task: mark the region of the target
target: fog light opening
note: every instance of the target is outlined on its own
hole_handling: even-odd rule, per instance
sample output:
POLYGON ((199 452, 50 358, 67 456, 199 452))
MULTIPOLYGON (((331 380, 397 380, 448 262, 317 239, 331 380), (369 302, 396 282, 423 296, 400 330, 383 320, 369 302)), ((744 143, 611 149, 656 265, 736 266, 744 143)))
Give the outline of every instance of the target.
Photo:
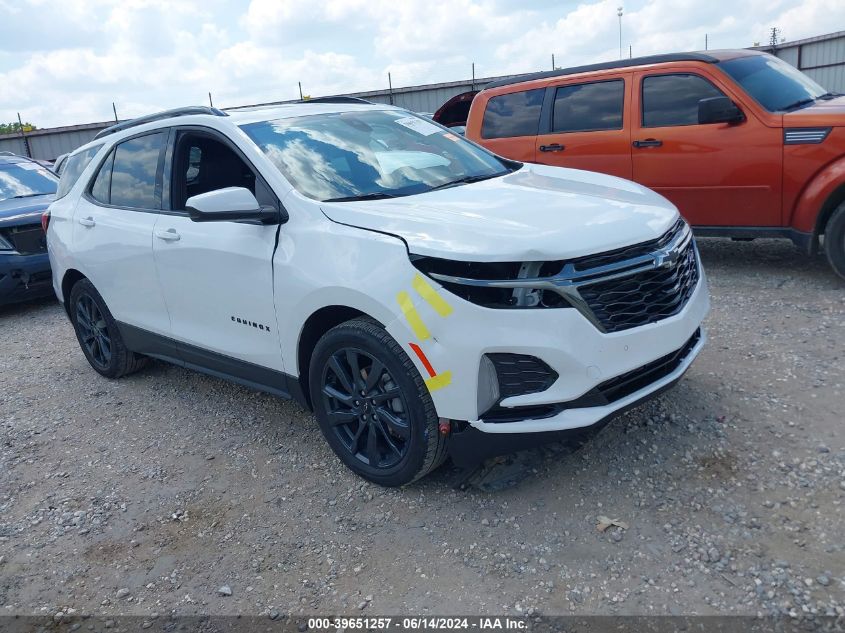
POLYGON ((496 404, 499 400, 500 396, 498 376, 494 365, 488 356, 483 355, 479 367, 477 400, 478 410, 478 415, 480 416, 496 404))

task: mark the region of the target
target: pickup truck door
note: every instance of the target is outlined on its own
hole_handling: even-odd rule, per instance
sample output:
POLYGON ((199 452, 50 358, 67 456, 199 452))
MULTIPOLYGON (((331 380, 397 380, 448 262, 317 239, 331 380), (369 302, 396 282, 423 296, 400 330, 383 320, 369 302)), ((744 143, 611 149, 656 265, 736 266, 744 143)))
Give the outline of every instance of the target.
POLYGON ((636 73, 633 99, 636 113, 632 123, 633 179, 663 195, 677 205, 682 215, 694 226, 779 226, 781 221, 782 169, 782 129, 766 127, 742 101, 742 95, 718 79, 691 69, 671 72, 643 71, 636 73), (716 96, 728 96, 745 114, 745 121, 738 123, 698 124, 698 100, 716 96))
MULTIPOLYGON (((169 145, 165 173, 172 174, 164 193, 169 207, 162 211, 153 230, 152 245, 157 272, 171 319, 171 331, 184 361, 253 383, 274 384, 274 374, 283 370, 274 304, 272 259, 279 226, 230 222, 193 222, 185 210, 184 201, 192 195, 230 186, 245 186, 253 190, 261 204, 279 204, 269 188, 233 145, 215 133, 190 129, 173 130, 169 145)), ((277 387, 284 392, 284 380, 279 375, 277 387)))
POLYGON ((616 75, 608 75, 592 81, 570 80, 547 88, 535 150, 535 162, 550 165, 596 171, 628 179, 632 179, 632 167, 630 127, 632 72, 616 75))

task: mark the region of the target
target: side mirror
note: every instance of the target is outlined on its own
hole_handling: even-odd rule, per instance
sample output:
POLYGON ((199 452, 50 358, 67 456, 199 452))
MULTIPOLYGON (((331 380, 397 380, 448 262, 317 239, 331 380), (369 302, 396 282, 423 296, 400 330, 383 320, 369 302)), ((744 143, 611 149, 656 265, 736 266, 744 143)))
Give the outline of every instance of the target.
POLYGON ((698 104, 698 124, 724 123, 737 123, 745 120, 745 115, 728 97, 722 96, 701 99, 698 104))
POLYGON ((255 197, 248 189, 241 187, 229 187, 192 196, 186 202, 186 208, 192 221, 198 222, 237 221, 265 224, 278 224, 287 220, 286 213, 280 212, 272 207, 260 205, 255 197))

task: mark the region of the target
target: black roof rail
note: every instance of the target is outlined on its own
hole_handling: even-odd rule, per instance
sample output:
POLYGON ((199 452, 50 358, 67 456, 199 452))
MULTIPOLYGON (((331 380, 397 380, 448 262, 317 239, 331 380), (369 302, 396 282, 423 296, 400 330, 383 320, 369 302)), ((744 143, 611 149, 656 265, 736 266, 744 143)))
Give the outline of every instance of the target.
POLYGON ((175 117, 205 114, 216 116, 228 116, 228 114, 219 109, 205 106, 189 106, 187 107, 177 108, 148 115, 122 122, 106 128, 97 133, 94 138, 96 139, 134 127, 148 123, 175 117))
POLYGON ((715 63, 719 61, 716 57, 700 52, 661 54, 593 64, 557 70, 525 74, 510 78, 494 81, 485 85, 483 89, 488 89, 536 80, 602 70, 630 67, 660 63, 684 61, 695 61, 707 63, 715 63))
POLYGON ((302 100, 301 103, 336 103, 341 104, 345 103, 352 104, 356 103, 365 104, 372 104, 372 102, 361 98, 348 96, 329 96, 325 97, 319 97, 302 100))

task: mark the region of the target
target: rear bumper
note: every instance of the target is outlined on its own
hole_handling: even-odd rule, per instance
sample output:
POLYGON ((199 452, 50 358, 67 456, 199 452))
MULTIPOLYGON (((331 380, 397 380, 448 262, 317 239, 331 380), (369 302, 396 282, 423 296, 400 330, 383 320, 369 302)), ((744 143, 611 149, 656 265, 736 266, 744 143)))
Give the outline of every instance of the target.
POLYGON ((34 255, 0 254, 0 305, 9 304, 32 299, 54 295, 51 277, 50 261, 47 252, 34 255))

